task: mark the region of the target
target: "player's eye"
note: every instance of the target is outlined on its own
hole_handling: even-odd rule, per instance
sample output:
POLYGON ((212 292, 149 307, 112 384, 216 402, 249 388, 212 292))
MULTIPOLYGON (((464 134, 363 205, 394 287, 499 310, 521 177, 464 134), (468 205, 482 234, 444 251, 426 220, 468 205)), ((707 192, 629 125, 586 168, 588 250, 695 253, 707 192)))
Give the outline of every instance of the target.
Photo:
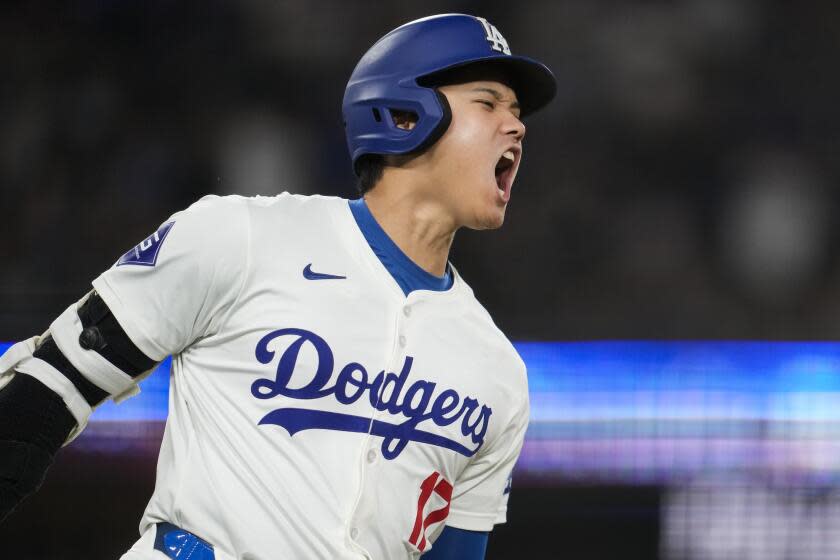
POLYGON ((478 99, 480 100, 476 100, 476 102, 484 105, 491 109, 495 108, 495 104, 491 101, 482 99, 478 99))

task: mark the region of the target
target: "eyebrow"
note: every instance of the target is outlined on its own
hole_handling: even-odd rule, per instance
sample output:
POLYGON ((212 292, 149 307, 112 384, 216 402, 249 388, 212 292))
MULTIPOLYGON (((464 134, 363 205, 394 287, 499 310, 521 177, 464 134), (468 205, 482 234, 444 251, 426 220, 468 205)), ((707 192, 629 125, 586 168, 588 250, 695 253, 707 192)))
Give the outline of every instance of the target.
MULTIPOLYGON (((483 92, 491 94, 497 101, 502 101, 504 97, 500 92, 492 88, 484 87, 477 87, 470 91, 477 92, 483 92)), ((520 105, 517 100, 510 103, 510 108, 516 109, 520 109, 520 105)))

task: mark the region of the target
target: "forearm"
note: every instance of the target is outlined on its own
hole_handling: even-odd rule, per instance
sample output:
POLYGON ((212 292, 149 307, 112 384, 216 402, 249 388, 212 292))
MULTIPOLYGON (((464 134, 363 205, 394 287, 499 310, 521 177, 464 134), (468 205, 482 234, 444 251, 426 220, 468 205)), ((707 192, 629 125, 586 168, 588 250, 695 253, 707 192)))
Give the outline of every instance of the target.
POLYGON ((76 422, 59 396, 31 376, 18 373, 0 392, 0 522, 19 504, 40 487, 57 451, 68 437, 76 422))
POLYGON ((109 398, 118 396, 135 386, 138 377, 153 367, 155 362, 136 348, 98 295, 94 292, 63 313, 44 335, 12 347, 13 356, 0 359, 0 375, 14 377, 0 391, 0 521, 4 518, 23 500, 38 489, 59 448, 74 438, 83 429, 92 410, 109 398))
POLYGON ((470 531, 447 526, 435 542, 430 551, 422 556, 422 560, 484 560, 489 532, 470 531))

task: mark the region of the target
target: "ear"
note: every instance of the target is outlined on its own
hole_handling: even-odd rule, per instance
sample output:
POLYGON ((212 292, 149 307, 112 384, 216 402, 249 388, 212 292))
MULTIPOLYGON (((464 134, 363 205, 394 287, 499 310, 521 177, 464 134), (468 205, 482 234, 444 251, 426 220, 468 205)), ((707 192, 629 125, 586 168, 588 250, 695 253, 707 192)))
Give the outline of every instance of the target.
POLYGON ((410 131, 415 127, 418 121, 418 115, 412 111, 392 110, 390 112, 395 126, 400 129, 410 131))

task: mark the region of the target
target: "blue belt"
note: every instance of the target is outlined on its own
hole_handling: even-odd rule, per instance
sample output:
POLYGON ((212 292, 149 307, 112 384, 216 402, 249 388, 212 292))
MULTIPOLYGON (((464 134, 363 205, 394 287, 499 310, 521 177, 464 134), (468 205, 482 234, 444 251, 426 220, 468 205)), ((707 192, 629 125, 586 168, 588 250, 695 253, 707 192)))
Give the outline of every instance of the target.
POLYGON ((215 560, 213 546, 195 535, 178 527, 166 522, 156 524, 156 532, 154 549, 162 552, 174 560, 215 560))

